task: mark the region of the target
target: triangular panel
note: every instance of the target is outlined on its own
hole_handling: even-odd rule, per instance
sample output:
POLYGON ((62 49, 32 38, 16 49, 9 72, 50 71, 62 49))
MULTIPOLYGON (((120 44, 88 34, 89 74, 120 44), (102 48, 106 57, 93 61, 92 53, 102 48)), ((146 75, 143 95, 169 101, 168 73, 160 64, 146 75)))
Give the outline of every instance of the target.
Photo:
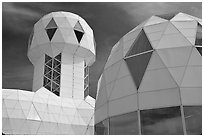
POLYGON ((57 28, 57 25, 53 18, 51 20, 46 27, 46 29, 57 28))
POLYGON ((148 51, 153 49, 143 29, 142 29, 139 35, 136 39, 129 51, 126 56, 126 57, 129 56, 144 52, 148 51))
POLYGON ((181 85, 181 81, 183 77, 185 71, 185 67, 176 67, 174 68, 168 68, 169 71, 174 80, 176 81, 178 85, 181 85))
POLYGON ((160 90, 165 89, 174 88, 178 87, 175 81, 170 74, 167 68, 163 69, 148 70, 146 71, 142 80, 140 87, 138 91, 141 92, 149 91, 160 90))
POLYGON ((83 32, 76 30, 74 30, 76 37, 78 41, 79 44, 84 34, 83 32))
POLYGON ((195 45, 202 45, 202 27, 198 22, 197 25, 197 29, 196 36, 195 45))
POLYGON ((167 67, 165 65, 158 54, 157 51, 154 51, 151 58, 149 62, 149 64, 147 68, 147 70, 159 69, 167 67))
POLYGON ((79 31, 84 32, 84 31, 80 23, 79 24, 79 20, 74 27, 74 29, 79 31))
MULTIPOLYGON (((202 65, 202 57, 200 55, 199 51, 194 48, 193 48, 188 64, 189 66, 198 65, 202 65)), ((202 51, 201 50, 201 52, 202 52, 202 51)))
POLYGON ((58 28, 52 28, 50 29, 46 29, 46 31, 50 41, 51 41, 57 29, 58 28))
POLYGON ((202 57, 202 47, 196 47, 196 48, 199 52, 202 57))
POLYGON ((152 52, 148 52, 150 53, 147 53, 135 56, 130 58, 126 58, 125 60, 129 69, 131 73, 137 88, 138 89, 140 85, 140 83, 146 70, 148 64, 152 54, 152 52))

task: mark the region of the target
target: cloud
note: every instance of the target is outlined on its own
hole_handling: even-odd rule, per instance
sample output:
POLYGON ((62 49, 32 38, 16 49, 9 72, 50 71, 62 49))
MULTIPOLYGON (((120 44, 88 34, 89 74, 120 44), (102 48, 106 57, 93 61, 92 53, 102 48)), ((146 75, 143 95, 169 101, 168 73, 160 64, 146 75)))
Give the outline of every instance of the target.
POLYGON ((137 22, 136 23, 144 21, 144 20, 153 15, 166 14, 171 13, 175 13, 182 12, 196 16, 200 18, 202 17, 202 4, 197 2, 193 3, 177 3, 159 2, 146 2, 144 3, 137 2, 133 3, 121 3, 115 4, 120 7, 128 13, 132 18, 133 22, 137 22))
POLYGON ((25 16, 29 18, 34 18, 39 17, 40 14, 38 12, 31 10, 30 10, 26 8, 22 8, 22 7, 20 8, 14 5, 16 4, 12 3, 3 3, 2 6, 2 11, 5 13, 15 16, 17 15, 18 16, 25 16))

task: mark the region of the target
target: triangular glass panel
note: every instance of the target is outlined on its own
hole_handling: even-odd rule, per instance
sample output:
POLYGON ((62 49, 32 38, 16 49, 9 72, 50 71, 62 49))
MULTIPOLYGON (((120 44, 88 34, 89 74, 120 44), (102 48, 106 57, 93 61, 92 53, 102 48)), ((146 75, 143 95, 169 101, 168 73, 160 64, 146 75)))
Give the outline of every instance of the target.
POLYGON ((50 91, 51 91, 51 83, 49 83, 45 86, 44 87, 50 91))
POLYGON ((56 67, 53 69, 60 73, 61 71, 61 64, 56 67))
POLYGON ((46 29, 57 28, 57 25, 53 18, 52 18, 46 27, 46 29))
POLYGON ((84 98, 89 95, 89 87, 87 87, 84 92, 84 98))
POLYGON ((51 71, 46 74, 45 75, 47 78, 51 79, 52 73, 52 71, 51 71))
POLYGON ((143 54, 128 58, 125 59, 126 62, 130 72, 136 85, 137 89, 139 88, 141 81, 145 72, 150 59, 152 54, 152 52, 148 52, 148 53, 143 54))
POLYGON ((52 82, 52 92, 58 88, 60 86, 54 82, 52 82))
POLYGON ((58 60, 54 59, 53 66, 53 68, 55 68, 61 64, 58 60))
POLYGON ((202 27, 198 22, 197 25, 197 31, 196 36, 195 45, 202 45, 202 27))
POLYGON ((51 68, 52 68, 52 60, 49 61, 45 64, 51 68))
POLYGON ((44 77, 44 83, 43 84, 44 86, 48 84, 49 82, 50 84, 50 80, 48 78, 44 77))
POLYGON ((50 41, 51 41, 57 29, 58 28, 52 28, 50 29, 46 29, 46 31, 50 41))
POLYGON ((58 84, 60 84, 60 75, 53 80, 53 81, 57 83, 58 84))
POLYGON ((44 70, 45 68, 44 73, 45 74, 46 74, 51 71, 51 68, 46 65, 45 66, 44 70))
POLYGON ((45 54, 45 63, 46 63, 51 60, 53 59, 49 56, 45 54))
POLYGON ((80 43, 81 40, 84 34, 83 32, 76 30, 74 30, 76 36, 79 43, 80 43))
POLYGON ((58 96, 60 96, 59 88, 60 89, 59 87, 58 89, 56 89, 53 93, 58 96))
POLYGON ((157 15, 155 15, 159 17, 167 20, 171 20, 176 14, 174 13, 171 13, 167 14, 157 15))
POLYGON ((84 32, 84 31, 80 23, 79 24, 79 20, 74 27, 74 30, 78 30, 79 31, 84 32))
POLYGON ((196 47, 196 48, 199 52, 202 57, 202 47, 196 47))
POLYGON ((57 72, 55 71, 53 71, 53 77, 52 78, 54 79, 59 76, 61 75, 57 72))
POLYGON ((129 56, 144 52, 151 50, 153 50, 153 49, 143 29, 142 29, 140 33, 134 42, 132 46, 128 52, 126 56, 126 57, 129 56))
POLYGON ((61 61, 61 53, 59 54, 54 58, 57 59, 59 61, 61 61))

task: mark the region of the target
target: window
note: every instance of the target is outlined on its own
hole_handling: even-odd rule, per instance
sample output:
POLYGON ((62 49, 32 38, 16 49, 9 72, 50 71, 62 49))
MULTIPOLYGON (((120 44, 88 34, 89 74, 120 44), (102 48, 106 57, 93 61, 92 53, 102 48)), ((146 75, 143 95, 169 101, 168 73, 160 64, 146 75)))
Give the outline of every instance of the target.
POLYGON ((47 55, 45 55, 45 59, 44 74, 44 80, 43 85, 44 87, 58 96, 60 96, 60 81, 61 65, 61 53, 59 54, 55 57, 53 58, 47 55))
POLYGON ((139 133, 138 122, 138 118, 137 111, 135 112, 133 112, 117 116, 114 116, 110 118, 110 134, 113 135, 138 135, 139 133))
POLYGON ((85 62, 84 69, 84 98, 89 95, 89 68, 86 64, 85 62))
POLYGON ((96 124, 95 127, 95 134, 98 135, 107 135, 108 134, 109 120, 110 119, 107 119, 101 122, 96 124))
POLYGON ((141 121, 141 130, 142 134, 149 135, 171 135, 175 134, 177 135, 184 134, 183 131, 182 121, 181 116, 180 106, 176 107, 162 108, 156 109, 144 110, 140 111, 141 121))
POLYGON ((79 44, 84 34, 84 31, 79 21, 78 21, 74 27, 74 32, 78 41, 79 44))
POLYGON ((182 107, 184 108, 184 115, 185 119, 186 129, 188 135, 198 135, 202 134, 202 107, 200 106, 186 106, 182 107))

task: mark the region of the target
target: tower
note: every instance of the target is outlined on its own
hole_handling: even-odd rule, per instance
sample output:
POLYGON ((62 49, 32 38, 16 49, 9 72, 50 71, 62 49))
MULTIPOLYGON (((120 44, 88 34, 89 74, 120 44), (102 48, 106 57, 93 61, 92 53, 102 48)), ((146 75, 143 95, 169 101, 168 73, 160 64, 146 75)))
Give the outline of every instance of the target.
POLYGON ((29 39, 28 50, 28 56, 30 60, 34 66, 33 89, 34 92, 43 87, 47 88, 50 91, 61 97, 81 98, 81 99, 88 95, 88 66, 92 65, 95 60, 95 45, 93 33, 92 29, 89 26, 82 18, 75 14, 66 12, 53 12, 43 17, 36 23, 32 32, 29 39))
POLYGON ((5 134, 50 134, 65 134, 63 135, 72 134, 94 134, 94 113, 95 99, 89 96, 88 77, 88 68, 95 60, 95 45, 93 31, 85 21, 85 20, 75 14, 67 12, 53 12, 43 17, 35 24, 28 43, 28 52, 27 54, 34 67, 33 86, 33 92, 17 89, 2 89, 2 132, 5 134))

